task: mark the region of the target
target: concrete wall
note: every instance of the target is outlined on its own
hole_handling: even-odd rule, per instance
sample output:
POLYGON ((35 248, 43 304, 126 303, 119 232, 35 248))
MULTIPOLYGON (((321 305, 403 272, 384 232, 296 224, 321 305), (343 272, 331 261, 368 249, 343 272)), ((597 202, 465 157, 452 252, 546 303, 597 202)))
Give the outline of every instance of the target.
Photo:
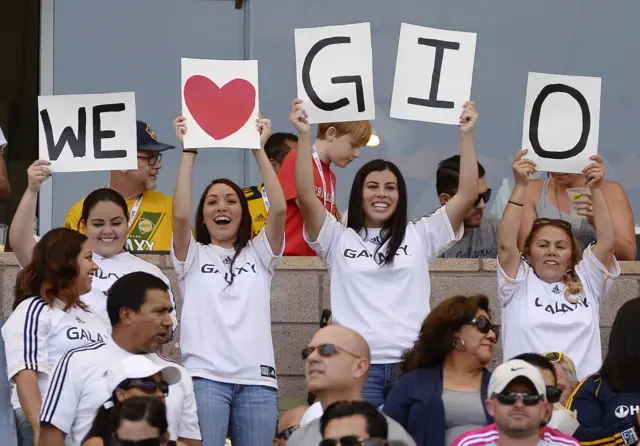
MULTIPOLYGON (((319 318, 323 308, 329 308, 329 283, 327 273, 317 258, 284 258, 273 282, 271 303, 272 313, 272 328, 281 397, 304 397, 306 393, 303 377, 303 363, 299 355, 318 327, 319 318)), ((444 299, 455 294, 466 294, 483 293, 490 297, 494 314, 499 315, 496 281, 496 260, 438 260, 432 266, 431 276, 432 286, 431 307, 435 306, 444 299)), ((640 296, 640 262, 622 262, 623 275, 615 282, 612 294, 602 308, 601 320, 603 347, 606 351, 611 326, 616 313, 624 301, 640 296)), ((0 277, 2 318, 8 317, 11 310, 13 287, 19 269, 12 254, 3 252, 0 256, 0 277)), ((181 305, 176 278, 169 256, 149 256, 143 258, 156 264, 171 278, 178 301, 178 311, 181 305)), ((176 343, 165 347, 164 353, 179 360, 179 335, 176 343)), ((494 365, 502 359, 500 347, 494 365)))

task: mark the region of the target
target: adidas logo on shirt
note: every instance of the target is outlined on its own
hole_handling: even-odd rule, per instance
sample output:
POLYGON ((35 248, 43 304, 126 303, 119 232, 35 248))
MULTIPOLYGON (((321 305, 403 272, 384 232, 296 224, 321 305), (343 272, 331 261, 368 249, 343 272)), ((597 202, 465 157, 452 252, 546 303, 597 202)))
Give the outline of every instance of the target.
POLYGON ((223 264, 228 265, 230 265, 232 263, 232 259, 228 256, 223 260, 223 264))
POLYGON ((266 220, 265 216, 261 213, 255 217, 255 221, 260 222, 266 221, 266 220))
POLYGON ((377 244, 380 244, 381 242, 381 240, 379 236, 376 236, 369 239, 369 242, 377 244))
POLYGON ((552 290, 552 293, 556 294, 560 294, 561 292, 560 288, 559 287, 557 283, 552 290))
POLYGON ((75 318, 78 323, 84 324, 85 322, 82 320, 77 316, 75 318))

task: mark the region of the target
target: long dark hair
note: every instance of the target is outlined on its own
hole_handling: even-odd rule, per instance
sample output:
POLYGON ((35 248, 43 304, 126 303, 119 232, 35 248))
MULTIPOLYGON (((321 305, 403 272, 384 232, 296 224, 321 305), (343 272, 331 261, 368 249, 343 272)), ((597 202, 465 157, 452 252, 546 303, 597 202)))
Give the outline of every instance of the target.
POLYGON ((86 229, 86 223, 92 210, 95 208, 98 203, 106 201, 114 203, 122 209, 126 221, 128 222, 129 218, 129 213, 126 201, 119 193, 112 189, 108 188, 99 188, 90 193, 84 200, 80 219, 78 222, 78 230, 80 230, 82 224, 86 229))
POLYGON ((228 286, 232 285, 234 279, 233 268, 235 261, 240 253, 247 245, 251 239, 252 229, 252 225, 248 202, 244 194, 238 185, 229 179, 216 179, 205 189, 200 198, 197 209, 195 219, 195 237, 197 242, 206 245, 211 244, 211 237, 208 230, 205 225, 203 212, 205 200, 210 189, 217 184, 224 184, 232 188, 238 197, 242 211, 242 215, 241 220, 236 237, 236 241, 234 245, 235 252, 230 266, 231 278, 228 286))
POLYGON ((84 308, 78 292, 74 286, 74 282, 79 272, 77 258, 87 237, 74 230, 66 228, 57 228, 49 231, 37 242, 34 248, 31 262, 18 273, 14 289, 14 295, 13 310, 26 299, 37 295, 52 306, 56 296, 66 304, 65 311, 74 305, 84 308))
POLYGON ((424 320, 418 338, 413 347, 404 354, 401 365, 402 371, 406 373, 416 369, 428 367, 433 365, 442 364, 446 357, 454 348, 455 335, 461 328, 465 324, 474 318, 478 310, 483 310, 491 317, 488 297, 484 295, 475 295, 471 296, 457 295, 445 300, 435 307, 424 320))
POLYGON ((636 342, 638 320, 640 320, 640 298, 633 298, 622 305, 616 314, 610 333, 608 349, 601 368, 602 379, 616 392, 640 392, 640 344, 636 342))
POLYGON ((384 225, 380 233, 381 241, 374 254, 376 258, 380 248, 388 241, 388 249, 381 266, 392 266, 395 256, 403 241, 405 236, 408 217, 408 203, 406 183, 398 167, 392 162, 380 159, 376 159, 368 162, 359 169, 353 181, 349 199, 347 226, 359 234, 363 228, 366 236, 366 229, 364 225, 363 189, 367 175, 372 172, 380 172, 388 170, 396 176, 399 196, 396 209, 392 216, 384 225))
MULTIPOLYGON (((112 411, 110 422, 110 434, 112 435, 116 433, 122 421, 145 421, 151 426, 158 429, 161 437, 167 435, 168 429, 168 423, 166 413, 166 407, 163 402, 154 397, 148 396, 135 396, 127 399, 115 405, 112 411)), ((110 446, 106 442, 104 446, 110 446)))

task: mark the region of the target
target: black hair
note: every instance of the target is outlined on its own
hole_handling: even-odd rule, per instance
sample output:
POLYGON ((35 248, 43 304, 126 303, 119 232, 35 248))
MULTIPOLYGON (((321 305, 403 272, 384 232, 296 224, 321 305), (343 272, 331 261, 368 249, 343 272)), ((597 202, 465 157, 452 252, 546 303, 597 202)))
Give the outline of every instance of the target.
POLYGON ((521 360, 540 369, 547 370, 552 373, 554 382, 554 386, 557 385, 557 376, 555 368, 552 362, 547 358, 542 355, 535 353, 523 353, 511 359, 517 360, 521 360))
MULTIPOLYGON (((460 155, 455 155, 442 161, 440 161, 436 174, 436 188, 438 196, 439 194, 446 193, 454 196, 458 189, 460 168, 460 155)), ((482 179, 485 175, 485 169, 478 161, 478 177, 482 179)))
POLYGON ((237 196, 241 205, 242 215, 234 247, 235 251, 232 261, 229 267, 231 279, 228 282, 227 286, 231 286, 234 280, 233 267, 236 260, 241 251, 245 248, 251 239, 252 231, 252 222, 247 199, 238 185, 229 179, 216 179, 210 185, 206 187, 200 198, 197 209, 195 219, 195 237, 197 242, 204 245, 211 245, 211 237, 207 228, 204 222, 204 217, 203 213, 205 201, 209 191, 215 184, 224 184, 233 189, 237 196))
POLYGON ((111 418, 111 434, 115 434, 120 426, 122 421, 145 421, 151 426, 158 429, 161 437, 166 436, 168 432, 168 423, 165 404, 157 398, 149 396, 137 396, 129 398, 114 406, 111 418))
POLYGON ((286 155, 292 150, 286 141, 291 141, 298 142, 298 136, 291 133, 279 132, 277 133, 273 133, 268 139, 265 144, 264 150, 268 158, 275 161, 279 164, 282 164, 286 155))
POLYGON ((324 437, 326 428, 330 421, 352 416, 359 415, 365 418, 367 427, 365 427, 370 438, 381 439, 386 440, 388 436, 388 424, 385 417, 373 404, 363 401, 339 401, 328 406, 321 417, 320 424, 321 435, 324 437))
POLYGON ((115 281, 109 289, 107 293, 107 311, 112 327, 115 327, 120 321, 120 312, 122 308, 128 308, 138 313, 146 300, 146 293, 150 290, 155 290, 168 291, 169 287, 163 280, 156 276, 143 271, 137 271, 125 275, 115 281))
POLYGON ((108 188, 101 188, 93 191, 84 199, 82 208, 81 217, 78 223, 78 231, 82 222, 86 228, 86 223, 92 210, 94 209, 97 204, 104 201, 108 201, 114 203, 122 209, 126 221, 128 222, 129 218, 129 213, 126 201, 119 193, 112 189, 108 188))
POLYGON ((363 190, 366 177, 372 172, 381 172, 387 170, 391 171, 396 177, 399 197, 396 209, 392 216, 384 225, 380 234, 381 240, 374 254, 374 258, 383 266, 391 266, 397 252, 404 240, 408 217, 408 203, 406 183, 398 167, 392 162, 380 159, 376 159, 366 163, 357 172, 353 181, 349 199, 347 226, 359 234, 364 229, 366 238, 366 229, 364 225, 363 190), (378 251, 387 241, 389 242, 386 254, 379 256, 378 251))
POLYGON ((632 393, 640 391, 640 345, 635 339, 640 312, 640 296, 627 301, 621 306, 616 315, 610 333, 608 349, 601 368, 602 379, 616 392, 632 393))

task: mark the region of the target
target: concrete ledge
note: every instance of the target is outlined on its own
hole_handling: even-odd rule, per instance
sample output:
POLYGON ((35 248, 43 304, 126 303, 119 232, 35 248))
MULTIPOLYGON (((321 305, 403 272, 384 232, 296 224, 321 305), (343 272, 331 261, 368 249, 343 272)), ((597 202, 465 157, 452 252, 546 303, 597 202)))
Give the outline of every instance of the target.
MULTIPOLYGON (((323 308, 330 308, 330 284, 328 275, 320 259, 313 257, 285 257, 279 266, 273 281, 271 297, 272 332, 279 378, 279 392, 282 397, 291 398, 297 403, 305 400, 306 392, 303 377, 303 366, 300 353, 318 327, 319 319, 323 308)), ((431 304, 432 308, 445 299, 455 294, 485 294, 491 299, 491 308, 495 319, 499 321, 500 307, 497 297, 496 273, 497 263, 495 259, 439 259, 431 264, 431 304)), ((606 351, 611 326, 616 313, 622 304, 629 299, 640 296, 640 262, 621 262, 622 272, 621 277, 615 281, 612 293, 601 307, 600 325, 603 348, 606 351)), ((9 317, 13 300, 13 289, 19 269, 13 253, 0 253, 0 276, 2 317, 9 317)), ((147 255, 139 256, 160 267, 171 280, 173 290, 176 295, 179 315, 182 301, 170 255, 147 255)), ((179 330, 176 340, 163 349, 164 353, 175 359, 180 359, 179 330)), ((501 361, 501 348, 499 344, 493 366, 501 361)))

